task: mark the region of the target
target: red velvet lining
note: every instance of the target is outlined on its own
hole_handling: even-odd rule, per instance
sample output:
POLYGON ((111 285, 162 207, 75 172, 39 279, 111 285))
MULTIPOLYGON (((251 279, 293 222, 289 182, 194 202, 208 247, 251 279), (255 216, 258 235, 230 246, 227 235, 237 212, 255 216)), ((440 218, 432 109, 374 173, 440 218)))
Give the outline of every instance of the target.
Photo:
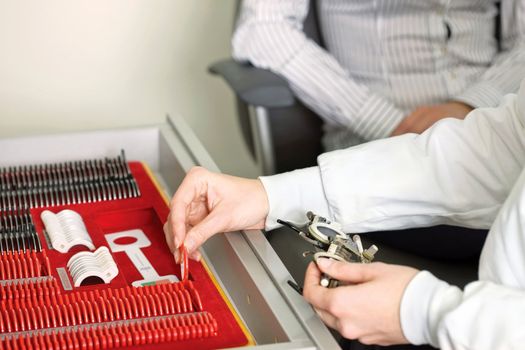
MULTIPOLYGON (((107 201, 94 203, 32 209, 31 213, 38 233, 47 252, 51 265, 53 276, 58 279, 57 268, 65 268, 68 261, 76 252, 88 249, 84 247, 73 247, 69 253, 63 254, 55 250, 48 250, 43 235, 43 225, 40 214, 45 208, 55 213, 67 208, 78 212, 82 217, 95 246, 108 246, 103 235, 126 230, 137 229, 143 230, 151 242, 151 246, 141 250, 160 276, 173 274, 180 278, 180 267, 175 261, 165 241, 163 230, 163 224, 169 212, 169 208, 142 164, 138 162, 130 162, 130 167, 141 191, 141 196, 137 198, 107 201)), ((203 310, 210 312, 217 321, 218 327, 218 335, 209 338, 139 346, 143 349, 211 349, 242 346, 248 344, 248 340, 229 307, 222 297, 202 263, 190 260, 190 275, 203 303, 203 310)), ((130 286, 133 281, 142 280, 142 276, 124 252, 111 253, 119 269, 119 274, 108 285, 98 284, 82 286, 73 290, 77 291, 102 290, 108 288, 117 288, 130 286)), ((64 294, 70 293, 63 290, 64 294)))

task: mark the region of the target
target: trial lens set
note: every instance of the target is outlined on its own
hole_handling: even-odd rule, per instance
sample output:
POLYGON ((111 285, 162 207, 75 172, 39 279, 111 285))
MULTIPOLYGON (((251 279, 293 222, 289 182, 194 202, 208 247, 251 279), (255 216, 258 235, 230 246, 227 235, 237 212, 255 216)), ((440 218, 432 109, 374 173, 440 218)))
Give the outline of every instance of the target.
MULTIPOLYGON (((211 343, 198 343, 205 348, 228 346, 228 333, 221 337, 217 320, 209 310, 205 310, 196 283, 182 273, 177 277, 172 256, 164 241, 160 226, 168 208, 142 164, 128 163, 123 150, 117 157, 0 168, 0 349, 107 349, 126 346, 133 347, 172 348, 178 344, 191 345, 192 340, 212 339, 211 343), (140 189, 146 188, 146 196, 140 189)), ((205 297, 218 296, 219 302, 213 302, 229 312, 207 275, 200 284, 205 290, 205 297)), ((225 322, 235 318, 229 315, 218 317, 225 322)), ((243 337, 240 342, 231 345, 240 345, 247 340, 243 337)), ((199 265, 196 273, 204 269, 199 265)))

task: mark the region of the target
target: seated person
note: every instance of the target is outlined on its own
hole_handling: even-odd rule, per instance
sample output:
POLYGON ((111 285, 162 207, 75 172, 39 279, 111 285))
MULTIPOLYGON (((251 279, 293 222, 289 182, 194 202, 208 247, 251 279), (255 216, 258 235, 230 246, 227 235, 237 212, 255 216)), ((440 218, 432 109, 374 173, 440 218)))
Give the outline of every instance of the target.
POLYGON ((308 267, 303 294, 327 325, 337 329, 344 337, 370 344, 428 344, 445 349, 523 349, 525 313, 525 80, 518 94, 506 96, 499 108, 475 109, 465 120, 447 119, 436 124, 421 135, 407 134, 321 155, 318 159, 319 166, 253 180, 212 173, 202 168, 196 168, 189 172, 172 199, 170 213, 165 228, 168 243, 173 250, 183 244, 193 258, 199 258, 198 247, 212 234, 243 229, 277 228, 276 218, 286 218, 297 223, 303 221, 305 212, 310 210, 342 224, 345 232, 362 232, 446 224, 490 229, 479 264, 479 280, 469 284, 462 290, 436 278, 431 273, 407 267, 380 263, 352 264, 327 261, 308 267), (349 284, 332 289, 325 289, 319 286, 320 271, 349 284))
POLYGON ((367 141, 410 132, 421 133, 439 119, 447 117, 463 118, 472 108, 497 106, 504 94, 517 91, 521 79, 525 74, 525 9, 521 0, 502 0, 498 7, 495 0, 423 1, 401 0, 391 1, 317 0, 317 13, 325 49, 308 39, 302 31, 302 24, 308 12, 309 0, 244 0, 232 42, 234 59, 248 61, 257 67, 269 69, 285 78, 298 98, 325 120, 324 146, 326 151, 343 148, 367 141))

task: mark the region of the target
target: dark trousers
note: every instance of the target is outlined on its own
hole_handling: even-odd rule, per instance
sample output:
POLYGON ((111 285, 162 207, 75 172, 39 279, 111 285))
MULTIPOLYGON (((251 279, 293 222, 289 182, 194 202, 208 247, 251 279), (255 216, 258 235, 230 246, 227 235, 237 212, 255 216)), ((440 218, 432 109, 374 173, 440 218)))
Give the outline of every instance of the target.
POLYGON ((408 345, 381 346, 373 345, 364 345, 356 341, 351 341, 344 338, 340 343, 342 349, 347 350, 435 350, 435 348, 429 345, 424 345, 418 346, 412 345, 406 344, 408 345))
POLYGON ((473 229, 443 225, 430 227, 410 229, 394 231, 373 232, 362 234, 371 241, 390 246, 401 250, 410 253, 431 259, 450 261, 464 261, 478 259, 480 254, 488 232, 487 230, 473 229))

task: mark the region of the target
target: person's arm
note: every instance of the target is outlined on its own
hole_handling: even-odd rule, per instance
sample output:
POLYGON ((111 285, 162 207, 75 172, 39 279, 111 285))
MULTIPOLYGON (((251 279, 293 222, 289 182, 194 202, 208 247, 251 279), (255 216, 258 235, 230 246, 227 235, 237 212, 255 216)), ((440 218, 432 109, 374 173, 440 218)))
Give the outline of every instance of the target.
POLYGON ((377 263, 367 264, 344 263, 322 259, 317 261, 317 268, 313 263, 307 270, 304 287, 304 296, 312 305, 326 324, 338 330, 343 336, 363 342, 385 345, 405 343, 420 344, 430 344, 441 349, 522 349, 525 338, 523 327, 525 323, 525 271, 523 267, 525 260, 525 228, 523 221, 525 202, 525 170, 523 170, 504 203, 490 231, 481 256, 479 270, 479 280, 469 284, 462 290, 438 279, 426 271, 419 272, 409 267, 377 263), (327 289, 320 286, 321 271, 343 282, 343 287, 327 289))
POLYGON ((438 279, 428 272, 424 271, 418 274, 409 284, 403 295, 400 312, 401 325, 404 335, 410 343, 418 345, 427 343, 442 349, 522 349, 524 340, 523 326, 525 322, 525 290, 502 285, 487 281, 477 281, 469 284, 462 290, 438 279))
POLYGON ((269 198, 270 210, 266 223, 268 229, 277 227, 276 219, 280 218, 298 222, 305 222, 304 213, 315 208, 332 219, 343 224, 345 232, 361 232, 449 224, 471 227, 488 228, 525 163, 525 82, 518 95, 508 95, 499 108, 476 109, 465 120, 447 119, 438 123, 421 135, 411 134, 374 142, 343 150, 323 154, 318 159, 319 166, 290 173, 261 178, 269 198))
POLYGON ((308 0, 243 0, 241 14, 232 41, 234 59, 248 61, 257 67, 269 69, 287 79, 293 91, 305 104, 330 123, 351 129, 358 135, 367 140, 388 137, 403 118, 403 113, 390 102, 378 95, 373 93, 365 86, 354 81, 347 72, 329 53, 307 38, 302 30, 302 24, 308 12, 308 0))
POLYGON ((497 106, 505 94, 514 92, 518 90, 522 78, 525 77, 525 5, 523 1, 519 0, 502 0, 500 6, 500 52, 495 58, 490 68, 475 82, 465 91, 454 99, 465 103, 475 108, 486 106, 497 106))
POLYGON ((415 344, 428 343, 446 349, 452 348, 467 349, 522 349, 525 336, 523 329, 525 322, 525 272, 523 268, 525 260, 525 246, 523 239, 525 232, 523 221, 525 198, 525 169, 516 183, 492 226, 483 249, 480 261, 479 276, 480 280, 467 285, 463 291, 436 278, 427 272, 421 272, 410 283, 404 294, 401 304, 401 321, 406 338, 415 344))
POLYGON ((463 91, 444 103, 431 105, 419 106, 398 124, 392 134, 394 136, 406 133, 421 133, 436 122, 444 118, 451 117, 462 119, 474 108, 497 106, 505 94, 517 92, 521 80, 525 75, 525 6, 522 0, 503 0, 500 5, 500 31, 499 45, 500 51, 493 60, 490 67, 463 91))
POLYGON ((418 272, 410 267, 375 263, 369 264, 345 263, 323 259, 318 260, 317 267, 312 263, 305 274, 304 295, 327 325, 338 330, 343 336, 363 342, 383 345, 398 344, 409 342, 413 344, 430 344, 441 349, 522 349, 525 338, 523 327, 525 323, 525 271, 523 267, 525 256, 523 209, 525 202, 525 170, 502 208, 488 236, 480 263, 480 280, 469 284, 462 290, 438 279, 426 271, 418 272), (342 282, 344 286, 328 289, 320 286, 321 271, 342 282))

